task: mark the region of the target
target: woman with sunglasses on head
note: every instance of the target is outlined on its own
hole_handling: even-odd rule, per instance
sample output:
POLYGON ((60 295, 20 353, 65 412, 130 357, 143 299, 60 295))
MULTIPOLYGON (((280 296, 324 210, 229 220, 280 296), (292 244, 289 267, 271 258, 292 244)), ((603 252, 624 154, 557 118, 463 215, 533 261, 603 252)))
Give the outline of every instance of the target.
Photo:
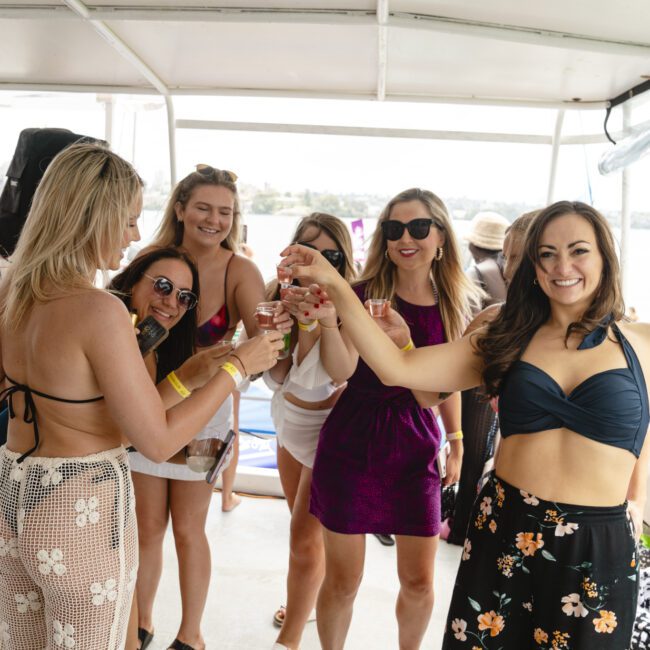
MULTIPOLYGON (((433 602, 433 568, 440 526, 441 481, 436 464, 441 435, 430 406, 440 403, 439 394, 386 386, 359 357, 355 347, 350 359, 340 355, 341 366, 357 368, 322 428, 313 471, 310 511, 324 526, 326 573, 317 601, 317 621, 321 644, 327 650, 338 650, 343 647, 351 619, 352 609, 363 572, 366 533, 396 534, 398 576, 401 585, 396 608, 399 631, 399 648, 419 648, 430 618, 433 602)), ((406 337, 399 347, 435 344, 459 338, 470 313, 470 298, 476 293, 462 271, 458 248, 444 204, 431 192, 413 188, 395 196, 384 209, 372 238, 365 268, 353 291, 360 304, 369 299, 388 299, 407 321, 396 327, 383 318, 375 319, 393 341, 406 337)), ((452 437, 446 482, 457 481, 462 457, 459 395, 453 395, 439 406, 446 430, 452 437)), ((340 333, 348 348, 351 344, 344 323, 340 333)))
MULTIPOLYGON (((274 616, 274 623, 281 629, 274 648, 297 650, 324 574, 324 560, 321 524, 309 512, 312 468, 321 427, 344 388, 346 381, 354 366, 342 364, 341 359, 350 359, 350 354, 338 330, 336 312, 331 302, 314 298, 317 286, 304 287, 297 283, 288 290, 282 288, 285 306, 297 322, 291 336, 295 346, 290 356, 271 371, 264 372, 265 383, 275 392, 272 400, 271 411, 278 441, 278 469, 291 514, 289 569, 287 579, 287 606, 279 609, 274 616)), ((291 240, 319 251, 347 282, 354 277, 352 245, 347 227, 340 219, 324 213, 313 213, 300 221, 291 240)), ((278 300, 281 296, 279 284, 275 281, 269 285, 268 297, 278 300)))
MULTIPOLYGON (((240 214, 235 173, 198 164, 196 170, 181 180, 173 190, 152 247, 177 247, 189 253, 197 264, 201 288, 195 344, 197 348, 207 348, 231 337, 241 319, 250 339, 259 332, 254 317, 256 305, 264 299, 264 284, 257 267, 247 258, 237 254, 240 236, 240 214)), ((181 591, 182 617, 174 648, 202 650, 205 646, 200 629, 201 618, 205 607, 211 574, 210 550, 205 531, 205 524, 213 488, 205 482, 203 475, 192 472, 180 465, 166 464, 162 466, 149 464, 141 468, 135 479, 136 486, 144 501, 159 499, 160 485, 156 478, 164 478, 173 499, 170 503, 171 519, 179 563, 179 576, 181 591)), ((154 565, 148 577, 140 573, 138 587, 141 627, 151 633, 153 603, 160 574, 154 565)), ((233 427, 232 400, 229 395, 199 437, 223 437, 233 427)), ((151 538, 155 553, 160 549, 159 536, 163 534, 166 522, 144 508, 140 529, 145 531, 143 547, 151 538)), ((232 510, 239 502, 239 497, 232 492, 237 455, 236 450, 230 466, 223 474, 222 511, 232 510)), ((280 329, 290 322, 290 316, 284 312, 275 318, 280 329)))
POLYGON ((303 263, 293 273, 325 286, 361 354, 387 384, 405 383, 419 390, 463 390, 483 383, 489 396, 498 396, 502 439, 494 473, 476 499, 446 625, 443 649, 547 648, 621 650, 629 647, 637 597, 636 541, 640 535, 646 492, 650 416, 647 377, 650 372, 650 325, 625 321, 615 241, 606 219, 592 207, 579 202, 559 201, 538 212, 527 231, 524 254, 510 284, 505 304, 491 324, 464 339, 443 345, 399 353, 357 305, 352 294, 314 251, 293 247, 285 264, 303 263))
MULTIPOLYGON (((123 250, 138 237, 137 218, 142 207, 141 180, 131 165, 103 147, 85 144, 68 147, 53 159, 40 183, 10 266, 0 288, 0 364, 10 415, 7 445, 0 447, 0 537, 4 542, 0 555, 0 620, 2 624, 2 647, 11 650, 58 647, 121 650, 124 645, 138 562, 137 536, 132 485, 127 455, 122 443, 126 438, 152 460, 161 461, 173 455, 206 425, 220 400, 232 391, 233 379, 226 369, 220 370, 199 390, 168 410, 147 373, 128 312, 119 299, 94 285, 97 270, 117 270, 123 250)), ((262 342, 259 369, 273 365, 280 344, 272 333, 262 342)), ((232 365, 240 363, 230 355, 232 365)))

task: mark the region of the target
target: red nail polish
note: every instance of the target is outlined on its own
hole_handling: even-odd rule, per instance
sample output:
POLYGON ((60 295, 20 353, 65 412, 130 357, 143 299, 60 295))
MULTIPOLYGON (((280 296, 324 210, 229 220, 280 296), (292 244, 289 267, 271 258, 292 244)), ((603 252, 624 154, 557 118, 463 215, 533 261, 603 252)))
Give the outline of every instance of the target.
POLYGON ((309 312, 304 312, 304 316, 307 317, 309 316, 309 312))
POLYGON ((320 306, 321 305, 317 303, 316 305, 315 303, 315 308, 319 308, 320 306))

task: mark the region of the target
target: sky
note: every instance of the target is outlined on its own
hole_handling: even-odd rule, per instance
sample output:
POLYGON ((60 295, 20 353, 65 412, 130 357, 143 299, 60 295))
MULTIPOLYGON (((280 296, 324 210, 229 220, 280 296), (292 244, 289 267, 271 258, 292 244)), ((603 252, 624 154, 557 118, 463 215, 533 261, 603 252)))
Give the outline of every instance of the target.
MULTIPOLYGON (((545 203, 551 158, 551 146, 392 138, 356 137, 181 129, 177 130, 177 167, 179 178, 190 172, 198 161, 236 171, 241 181, 262 187, 267 184, 282 191, 314 190, 341 193, 392 195, 408 187, 422 186, 444 197, 459 197, 540 205, 545 203)), ((546 134, 553 133, 556 112, 552 110, 494 107, 297 99, 174 97, 176 119, 197 119, 339 125, 546 134)), ((37 126, 56 126, 103 138, 105 133, 105 116, 103 98, 93 94, 16 93, 0 91, 0 165, 9 161, 21 128, 37 126)), ((113 148, 134 163, 150 187, 156 181, 169 180, 166 112, 161 98, 150 96, 119 96, 115 97, 112 139, 113 148)), ((596 169, 599 156, 611 145, 575 145, 561 147, 555 197, 584 200, 606 211, 620 208, 621 174, 601 177, 596 169)), ((566 111, 563 134, 601 133, 602 111, 566 111)), ((650 185, 643 180, 650 168, 650 158, 633 167, 632 206, 635 210, 648 210, 650 185)), ((616 129, 618 116, 612 115, 609 128, 616 129)))

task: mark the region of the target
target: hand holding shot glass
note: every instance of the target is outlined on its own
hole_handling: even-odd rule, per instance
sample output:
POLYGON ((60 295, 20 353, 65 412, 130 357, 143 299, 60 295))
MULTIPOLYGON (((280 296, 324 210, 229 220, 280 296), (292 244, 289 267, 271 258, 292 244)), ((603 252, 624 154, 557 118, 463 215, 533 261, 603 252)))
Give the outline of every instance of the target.
POLYGON ((368 300, 369 311, 370 315, 374 318, 382 318, 386 317, 388 313, 389 301, 383 298, 374 298, 368 300))
POLYGON ((289 355, 291 326, 292 322, 290 314, 286 312, 281 301, 277 300, 259 303, 256 308, 255 317, 259 327, 263 332, 278 331, 283 332, 284 346, 277 359, 286 359, 289 355))

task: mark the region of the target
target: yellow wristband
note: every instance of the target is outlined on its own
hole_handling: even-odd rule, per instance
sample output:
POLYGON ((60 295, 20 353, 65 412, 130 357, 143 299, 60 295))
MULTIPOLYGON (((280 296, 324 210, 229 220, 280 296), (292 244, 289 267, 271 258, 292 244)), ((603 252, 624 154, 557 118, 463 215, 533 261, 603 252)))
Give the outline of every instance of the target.
POLYGON ((319 324, 317 320, 312 320, 311 322, 307 323, 305 323, 298 321, 298 328, 303 331, 308 332, 310 332, 317 328, 318 324, 319 324))
POLYGON ((189 391, 179 379, 176 375, 174 371, 172 371, 166 377, 172 386, 180 396, 184 399, 191 395, 191 391, 189 391))
POLYGON ((415 346, 411 338, 409 341, 402 349, 401 347, 401 351, 405 352, 411 350, 415 348, 415 346))
POLYGON ((464 436, 463 437, 463 432, 462 430, 458 430, 458 431, 446 434, 446 440, 449 441, 462 440, 464 436))
POLYGON ((242 375, 235 365, 230 362, 225 362, 220 366, 222 370, 229 374, 235 383, 235 387, 239 387, 243 380, 242 375))

